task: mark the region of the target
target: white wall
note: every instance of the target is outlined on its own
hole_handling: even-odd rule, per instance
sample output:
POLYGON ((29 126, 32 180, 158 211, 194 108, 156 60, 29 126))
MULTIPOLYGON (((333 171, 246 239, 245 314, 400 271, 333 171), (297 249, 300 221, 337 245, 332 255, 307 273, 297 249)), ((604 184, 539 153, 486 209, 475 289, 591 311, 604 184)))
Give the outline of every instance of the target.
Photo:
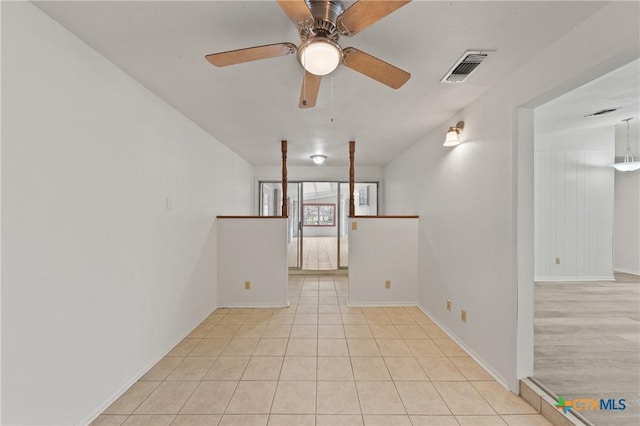
POLYGON ((239 219, 223 218, 217 220, 218 252, 218 307, 288 307, 287 228, 287 220, 283 218, 247 218, 239 219), (250 289, 245 289, 245 281, 251 281, 250 289))
MULTIPOLYGON (((615 207, 614 226, 614 270, 640 275, 640 171, 630 172, 623 172, 615 171, 615 190, 614 203, 615 207)), ((640 161, 640 116, 630 122, 630 134, 629 139, 632 153, 636 161, 640 161)), ((616 156, 623 157, 626 150, 626 125, 620 125, 615 128, 616 150, 616 156)))
POLYGON ((86 424, 216 307, 216 255, 215 214, 250 214, 253 179, 251 166, 196 126, 28 2, 2 2, 2 250, 2 424, 86 424), (169 196, 172 209, 165 208, 169 196))
MULTIPOLYGON (((524 233, 532 232, 532 227, 519 224, 518 206, 529 204, 527 193, 534 193, 529 169, 527 176, 518 176, 518 161, 527 162, 526 157, 518 158, 519 150, 531 150, 532 139, 520 139, 520 107, 536 106, 638 57, 639 44, 638 3, 614 2, 606 6, 542 51, 500 84, 427 135, 385 167, 385 214, 420 214, 418 303, 499 380, 517 393, 518 378, 532 373, 533 317, 518 317, 518 312, 532 312, 533 277, 525 278, 518 268, 518 230, 524 233), (461 136, 463 143, 452 149, 442 146, 447 127, 460 120, 465 121, 465 129, 461 136), (460 322, 460 308, 467 310, 467 323, 460 322), (446 310, 446 299, 453 301, 454 308, 451 313, 446 310), (519 178, 528 185, 519 186, 519 178)), ((521 260, 523 269, 534 260, 530 258, 521 260)))
POLYGON ((418 218, 359 218, 349 218, 349 251, 348 256, 349 272, 348 301, 349 305, 416 305, 417 299, 418 267, 418 218), (385 280, 390 280, 390 288, 385 288, 385 280), (357 224, 357 229, 353 231, 352 224, 357 224))
POLYGON ((614 169, 608 166, 614 161, 614 127, 587 129, 575 129, 549 133, 535 132, 535 178, 534 182, 535 198, 535 280, 540 281, 576 281, 613 279, 613 223, 614 169))

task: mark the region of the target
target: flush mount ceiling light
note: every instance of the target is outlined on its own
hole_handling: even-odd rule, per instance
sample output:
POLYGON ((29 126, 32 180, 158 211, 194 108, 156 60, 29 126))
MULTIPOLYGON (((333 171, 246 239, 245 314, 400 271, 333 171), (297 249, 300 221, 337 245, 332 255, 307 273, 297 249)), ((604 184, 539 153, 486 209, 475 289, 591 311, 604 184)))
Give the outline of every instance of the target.
POLYGON ((317 154, 315 155, 311 155, 310 157, 313 161, 315 164, 319 165, 323 164, 327 157, 326 155, 321 155, 317 154))
POLYGON ((302 66, 309 72, 315 75, 322 76, 329 74, 336 69, 342 60, 342 51, 338 44, 324 37, 315 37, 298 49, 299 60, 302 66))
POLYGON ((634 171, 640 169, 640 161, 634 161, 634 158, 631 152, 629 141, 629 121, 633 118, 628 118, 621 121, 626 122, 626 131, 627 129, 626 138, 626 150, 624 158, 622 162, 618 162, 610 164, 610 166, 615 168, 616 170, 625 172, 634 171))
POLYGON ((457 146, 460 142, 458 136, 464 129, 464 121, 459 121, 455 126, 451 126, 447 132, 445 141, 443 146, 457 146))

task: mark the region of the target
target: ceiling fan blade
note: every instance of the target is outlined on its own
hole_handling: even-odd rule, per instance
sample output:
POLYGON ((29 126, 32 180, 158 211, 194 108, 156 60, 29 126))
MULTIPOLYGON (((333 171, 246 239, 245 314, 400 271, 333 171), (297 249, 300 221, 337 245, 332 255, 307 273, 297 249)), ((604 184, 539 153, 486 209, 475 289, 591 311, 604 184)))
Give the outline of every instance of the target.
POLYGON ((317 97, 322 76, 315 75, 307 71, 305 71, 301 93, 300 97, 299 108, 307 108, 314 107, 316 104, 317 97))
POLYGON ((278 0, 278 3, 288 17, 297 24, 306 20, 312 16, 310 11, 305 1, 306 0, 278 0))
POLYGON ((222 67, 247 62, 281 56, 285 56, 296 53, 297 47, 292 43, 279 43, 275 44, 265 45, 206 55, 205 58, 212 64, 218 67, 222 67))
POLYGON ((361 31, 403 6, 412 0, 359 0, 350 7, 338 17, 338 27, 343 35, 352 35, 361 31))
POLYGON ((392 88, 397 89, 406 83, 412 75, 405 71, 366 53, 352 47, 343 49, 344 59, 344 65, 371 78, 380 82, 392 88))

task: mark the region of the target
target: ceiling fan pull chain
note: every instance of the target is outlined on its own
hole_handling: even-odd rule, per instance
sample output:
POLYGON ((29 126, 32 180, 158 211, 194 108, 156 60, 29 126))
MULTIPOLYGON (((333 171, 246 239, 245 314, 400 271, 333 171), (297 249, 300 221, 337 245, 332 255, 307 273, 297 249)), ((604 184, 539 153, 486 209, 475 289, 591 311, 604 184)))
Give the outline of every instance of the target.
MULTIPOLYGON (((302 90, 303 96, 302 105, 306 107, 307 103, 307 98, 306 85, 306 67, 304 72, 305 74, 304 76, 303 74, 303 81, 302 90)), ((303 56, 302 61, 302 65, 304 69, 305 63, 305 59, 303 56)))
POLYGON ((332 124, 334 121, 333 113, 334 111, 334 73, 331 73, 331 115, 330 120, 332 124))

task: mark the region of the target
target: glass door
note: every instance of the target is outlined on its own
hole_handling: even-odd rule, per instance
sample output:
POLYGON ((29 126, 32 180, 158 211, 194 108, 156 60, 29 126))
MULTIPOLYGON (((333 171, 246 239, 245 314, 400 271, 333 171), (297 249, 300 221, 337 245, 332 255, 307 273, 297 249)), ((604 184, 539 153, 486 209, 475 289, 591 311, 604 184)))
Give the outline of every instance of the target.
POLYGON ((303 251, 302 270, 338 270, 338 246, 337 242, 338 232, 338 184, 334 182, 302 182, 302 217, 303 251))
POLYGON ((300 269, 302 265, 302 243, 301 224, 300 211, 301 189, 302 185, 298 182, 288 182, 287 186, 288 200, 288 267, 293 268, 300 269))
MULTIPOLYGON (((348 242, 349 184, 345 182, 287 182, 288 224, 287 228, 288 248, 288 267, 293 269, 314 270, 332 270, 348 267, 348 242)), ((282 216, 282 182, 259 182, 259 215, 264 216, 282 216)), ((361 182, 355 184, 354 199, 356 216, 378 215, 378 182, 361 182)))
MULTIPOLYGON (((287 229, 288 253, 288 268, 301 268, 302 252, 301 253, 302 244, 300 218, 301 182, 288 182, 287 189, 287 208, 288 212, 287 229)), ((281 182, 260 182, 259 187, 259 216, 282 216, 282 186, 281 182)))
POLYGON ((340 210, 339 219, 339 235, 338 244, 340 268, 348 268, 348 234, 349 198, 349 183, 340 182, 339 191, 340 205, 339 212, 340 210))

